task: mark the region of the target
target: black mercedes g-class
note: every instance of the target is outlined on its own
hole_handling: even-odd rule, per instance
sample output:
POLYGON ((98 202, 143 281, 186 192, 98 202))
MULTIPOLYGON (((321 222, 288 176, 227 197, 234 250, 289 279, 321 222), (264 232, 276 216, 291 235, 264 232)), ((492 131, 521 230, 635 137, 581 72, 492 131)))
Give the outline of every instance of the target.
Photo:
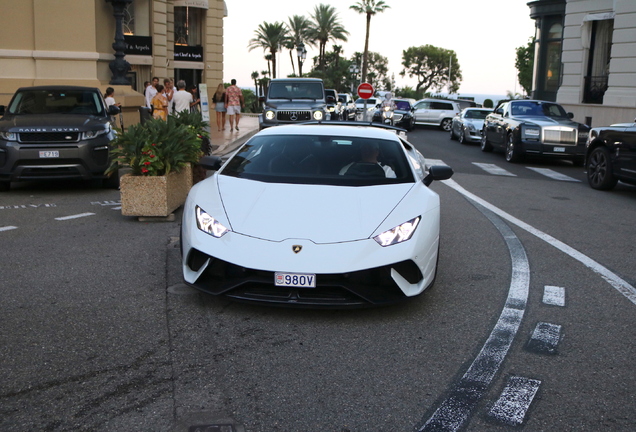
POLYGON ((72 86, 39 86, 19 88, 12 98, 8 106, 0 106, 0 182, 0 191, 8 191, 12 182, 31 180, 70 179, 81 179, 95 181, 107 187, 119 187, 119 176, 114 172, 109 178, 103 174, 110 164, 110 143, 116 135, 111 125, 111 116, 119 113, 119 108, 115 106, 107 108, 99 88, 72 86))
POLYGON ((264 104, 264 111, 259 117, 259 129, 279 125, 299 123, 326 119, 326 100, 323 80, 314 78, 285 78, 283 79, 274 79, 270 81, 266 97, 261 99, 264 104))

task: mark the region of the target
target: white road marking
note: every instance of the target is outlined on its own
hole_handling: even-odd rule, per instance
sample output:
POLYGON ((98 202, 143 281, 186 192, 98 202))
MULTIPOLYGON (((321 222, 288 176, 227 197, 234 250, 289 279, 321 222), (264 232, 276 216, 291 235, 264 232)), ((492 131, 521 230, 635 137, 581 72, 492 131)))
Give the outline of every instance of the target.
POLYGON ((457 382, 447 398, 442 401, 431 417, 425 421, 417 430, 421 432, 454 431, 460 430, 468 420, 473 410, 487 390, 505 358, 510 347, 517 333, 526 308, 529 290, 530 276, 529 262, 522 244, 512 230, 502 219, 475 202, 474 205, 493 223, 504 239, 510 253, 512 264, 512 275, 506 303, 496 324, 479 353, 461 379, 457 382))
POLYGON ((565 306, 565 288, 554 286, 545 286, 544 288, 543 303, 551 305, 560 306, 565 306))
POLYGON ((562 181, 579 182, 581 181, 573 178, 557 172, 553 170, 545 168, 525 167, 540 174, 556 180, 562 181))
POLYGON ((527 346, 528 350, 546 354, 556 354, 556 349, 561 337, 561 325, 539 322, 535 328, 527 346))
POLYGON ((512 426, 518 426, 522 424, 528 409, 534 398, 542 381, 521 377, 514 376, 509 378, 507 385, 489 412, 489 416, 499 421, 512 426))
POLYGON ((119 206, 111 208, 111 210, 121 210, 121 205, 119 205, 119 206))
POLYGON ((17 229, 17 227, 15 226, 6 226, 4 227, 0 227, 0 232, 3 231, 7 231, 15 229, 17 229))
POLYGON ((73 215, 63 217, 55 218, 55 220, 61 221, 73 219, 90 216, 95 215, 95 213, 83 213, 79 214, 73 215))
POLYGON ((516 175, 494 164, 480 163, 474 162, 472 163, 487 172, 493 175, 506 176, 516 176, 516 175))
POLYGON ((465 189, 452 179, 441 181, 445 184, 468 198, 475 201, 499 216, 553 246, 564 253, 575 259, 599 275, 604 279, 613 287, 636 306, 636 288, 631 285, 626 281, 599 263, 566 244, 520 220, 516 218, 465 189))

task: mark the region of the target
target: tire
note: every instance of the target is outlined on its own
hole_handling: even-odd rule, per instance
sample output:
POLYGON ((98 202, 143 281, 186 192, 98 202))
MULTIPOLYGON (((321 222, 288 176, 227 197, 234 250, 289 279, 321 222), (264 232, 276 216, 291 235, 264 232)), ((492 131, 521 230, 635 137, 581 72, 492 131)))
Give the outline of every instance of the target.
POLYGON ((466 140, 465 135, 466 132, 464 128, 462 127, 460 130, 460 134, 458 138, 459 143, 462 144, 466 144, 466 140))
POLYGON ((445 119, 444 118, 440 124, 440 128, 444 130, 445 131, 449 131, 451 128, 452 123, 452 119, 448 118, 445 119))
POLYGON ((506 162, 515 163, 519 162, 522 158, 519 152, 518 146, 514 141, 513 134, 508 134, 508 142, 506 146, 505 153, 506 162))
POLYGON ((415 128, 415 122, 412 118, 407 128, 407 131, 413 131, 415 128))
POLYGON ((449 134, 450 140, 456 140, 457 138, 454 133, 454 131, 452 127, 452 123, 451 125, 451 129, 450 127, 449 134))
POLYGON ((0 181, 0 192, 6 192, 10 190, 10 182, 8 181, 0 181))
POLYGON ((589 155, 587 163, 587 175, 588 183, 593 189, 602 190, 609 190, 615 187, 618 181, 618 180, 613 173, 613 164, 609 150, 607 148, 600 146, 602 147, 596 147, 589 155))
POLYGON ((492 152, 493 148, 491 144, 488 142, 485 127, 482 131, 481 140, 480 145, 482 152, 492 152))

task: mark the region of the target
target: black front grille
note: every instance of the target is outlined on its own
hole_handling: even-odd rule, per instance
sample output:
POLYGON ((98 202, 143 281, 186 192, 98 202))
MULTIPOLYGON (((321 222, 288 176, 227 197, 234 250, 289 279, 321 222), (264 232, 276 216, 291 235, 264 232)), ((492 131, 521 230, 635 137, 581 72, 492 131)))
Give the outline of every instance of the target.
POLYGON ((278 121, 307 121, 311 120, 311 111, 278 111, 277 116, 278 121))
POLYGON ((23 143, 66 143, 77 142, 79 141, 80 133, 78 132, 30 132, 26 133, 19 133, 19 141, 23 143))

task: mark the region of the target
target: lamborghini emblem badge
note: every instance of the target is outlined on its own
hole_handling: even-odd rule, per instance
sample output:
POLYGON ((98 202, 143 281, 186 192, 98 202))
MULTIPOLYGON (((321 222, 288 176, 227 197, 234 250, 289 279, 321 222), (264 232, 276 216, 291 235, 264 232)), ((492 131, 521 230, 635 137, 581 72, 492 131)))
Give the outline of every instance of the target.
POLYGON ((302 251, 302 246, 300 245, 293 245, 292 248, 293 252, 297 254, 302 251))

